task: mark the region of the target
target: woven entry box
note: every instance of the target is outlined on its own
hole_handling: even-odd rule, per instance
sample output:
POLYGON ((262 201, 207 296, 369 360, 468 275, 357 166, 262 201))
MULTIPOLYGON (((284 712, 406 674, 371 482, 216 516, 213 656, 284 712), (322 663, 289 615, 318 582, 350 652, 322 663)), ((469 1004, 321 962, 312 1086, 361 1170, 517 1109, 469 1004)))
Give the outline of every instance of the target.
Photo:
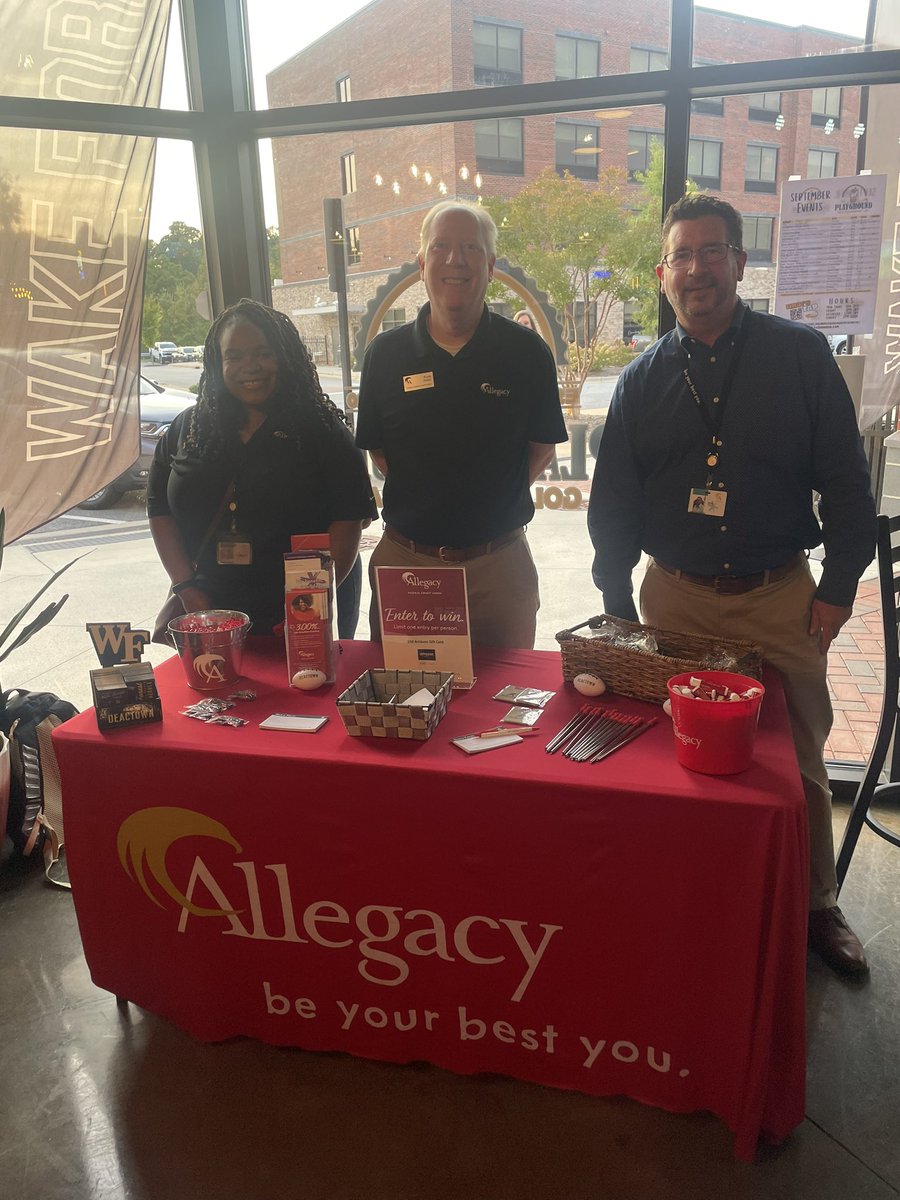
POLYGON ((452 673, 431 671, 369 669, 338 697, 336 704, 347 731, 353 736, 427 740, 447 711, 454 677, 452 673), (393 698, 407 698, 424 687, 435 696, 434 702, 426 706, 409 706, 389 701, 393 698))
POLYGON ((603 614, 556 634, 561 650, 564 681, 571 681, 581 672, 590 672, 600 676, 611 691, 637 699, 661 703, 668 698, 667 681, 674 675, 706 669, 724 670, 761 680, 762 668, 762 648, 750 642, 702 636, 660 629, 603 614), (627 646, 616 646, 609 637, 585 635, 577 632, 586 628, 627 636, 647 634, 654 639, 658 649, 655 653, 627 646))

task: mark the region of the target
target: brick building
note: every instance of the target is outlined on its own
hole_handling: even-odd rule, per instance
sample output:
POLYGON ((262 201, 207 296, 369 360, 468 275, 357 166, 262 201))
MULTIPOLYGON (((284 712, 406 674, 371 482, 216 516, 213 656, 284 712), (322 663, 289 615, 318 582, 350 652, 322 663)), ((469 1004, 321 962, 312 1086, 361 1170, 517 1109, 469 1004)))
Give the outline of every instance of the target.
MULTIPOLYGON (((294 317, 306 337, 320 337, 329 324, 334 299, 327 286, 321 198, 343 197, 351 316, 356 321, 388 273, 414 258, 422 215, 442 197, 512 196, 544 169, 567 170, 591 186, 600 165, 635 172, 645 169, 653 141, 662 141, 664 114, 661 106, 507 118, 281 140, 274 143, 283 282, 274 302, 294 317)), ((613 0, 487 0, 376 0, 267 76, 271 107, 364 99, 657 70, 668 66, 669 10, 668 0, 633 0, 627 7, 613 0)), ((693 101, 688 175, 701 187, 724 195, 743 213, 750 266, 741 294, 763 305, 773 296, 780 184, 791 175, 821 177, 855 173, 859 88, 822 88, 693 101)), ((855 43, 854 39, 805 27, 795 28, 704 9, 698 10, 694 38, 695 65, 742 61, 752 45, 754 59, 779 59, 829 53, 855 43)), ((413 291, 396 320, 411 316, 422 297, 413 291)))

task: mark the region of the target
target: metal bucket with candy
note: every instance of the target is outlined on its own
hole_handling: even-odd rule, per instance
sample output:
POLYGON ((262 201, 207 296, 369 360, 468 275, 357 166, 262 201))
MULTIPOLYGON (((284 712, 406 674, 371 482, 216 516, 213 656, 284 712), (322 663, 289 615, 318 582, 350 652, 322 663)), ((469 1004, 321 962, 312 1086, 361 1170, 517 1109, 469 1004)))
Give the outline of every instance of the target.
POLYGON ((169 622, 168 629, 169 637, 179 654, 189 685, 196 690, 213 691, 232 685, 240 678, 244 642, 252 625, 247 614, 234 610, 204 610, 185 614, 169 622))

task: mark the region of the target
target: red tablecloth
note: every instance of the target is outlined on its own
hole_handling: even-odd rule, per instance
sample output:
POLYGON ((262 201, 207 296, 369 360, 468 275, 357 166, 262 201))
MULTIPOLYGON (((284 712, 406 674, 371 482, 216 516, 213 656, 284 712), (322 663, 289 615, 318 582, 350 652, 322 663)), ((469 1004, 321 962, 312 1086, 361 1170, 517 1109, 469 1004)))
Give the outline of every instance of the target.
MULTIPOLYGON (((242 728, 210 727, 178 714, 195 700, 176 658, 157 669, 165 721, 101 734, 90 710, 62 726, 55 737, 64 783, 67 851, 83 945, 94 981, 208 1041, 236 1035, 399 1062, 423 1059, 459 1072, 489 1071, 594 1094, 623 1094, 673 1111, 712 1110, 736 1133, 736 1155, 752 1157, 758 1136, 782 1140, 803 1117, 807 839, 805 809, 780 687, 771 680, 762 712, 754 767, 728 779, 693 774, 676 764, 669 720, 598 765, 577 764, 544 752, 545 743, 584 701, 561 680, 558 654, 502 651, 478 655, 476 689, 454 695, 448 713, 428 743, 349 738, 333 706, 337 694, 381 655, 368 643, 345 643, 336 686, 311 694, 289 690, 280 646, 259 643, 245 654, 245 677, 259 697, 237 710, 252 723, 242 728), (559 689, 540 719, 541 737, 471 758, 449 744, 450 737, 490 727, 506 709, 490 697, 506 682, 559 689), (328 713, 330 722, 316 735, 260 731, 256 724, 271 712, 328 713)), ((649 706, 622 700, 621 708, 649 713, 649 706)))

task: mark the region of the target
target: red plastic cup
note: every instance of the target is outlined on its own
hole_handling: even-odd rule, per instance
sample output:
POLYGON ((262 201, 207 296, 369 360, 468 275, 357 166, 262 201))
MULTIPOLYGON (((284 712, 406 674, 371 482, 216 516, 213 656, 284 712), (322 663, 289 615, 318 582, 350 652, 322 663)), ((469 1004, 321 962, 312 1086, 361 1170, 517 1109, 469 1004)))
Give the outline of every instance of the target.
POLYGON ((751 766, 760 705, 764 694, 764 687, 756 679, 733 673, 700 669, 670 678, 667 684, 671 705, 677 760, 684 767, 703 774, 726 775, 740 772, 751 766), (733 692, 743 693, 751 687, 760 689, 759 694, 748 700, 728 701, 711 701, 681 695, 674 688, 689 685, 691 678, 698 678, 713 686, 726 686, 733 692))

